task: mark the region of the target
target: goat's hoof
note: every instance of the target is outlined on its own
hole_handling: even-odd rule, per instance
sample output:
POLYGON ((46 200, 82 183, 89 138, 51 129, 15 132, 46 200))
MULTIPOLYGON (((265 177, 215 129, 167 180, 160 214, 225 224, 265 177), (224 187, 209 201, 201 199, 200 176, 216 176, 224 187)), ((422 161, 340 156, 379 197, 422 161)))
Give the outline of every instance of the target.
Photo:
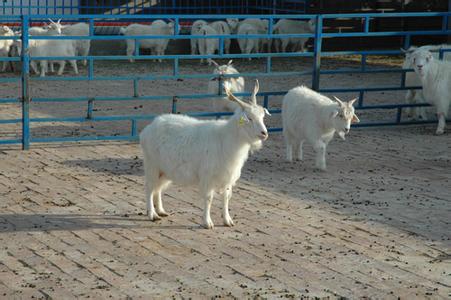
POLYGON ((210 220, 206 220, 208 221, 204 221, 203 226, 206 229, 214 229, 214 223, 210 220))
POLYGON ((159 217, 167 217, 169 214, 162 209, 163 210, 157 210, 157 213, 159 217))
POLYGON ((316 165, 316 169, 320 171, 325 172, 326 170, 326 166, 324 166, 316 165))
POLYGON ((149 219, 154 222, 155 221, 161 220, 161 218, 157 213, 153 212, 154 213, 148 213, 149 219))
POLYGON ((444 134, 444 129, 437 129, 435 133, 436 135, 440 135, 444 134))
POLYGON ((230 227, 234 226, 234 222, 233 222, 232 218, 228 217, 230 218, 224 218, 224 225, 230 227))

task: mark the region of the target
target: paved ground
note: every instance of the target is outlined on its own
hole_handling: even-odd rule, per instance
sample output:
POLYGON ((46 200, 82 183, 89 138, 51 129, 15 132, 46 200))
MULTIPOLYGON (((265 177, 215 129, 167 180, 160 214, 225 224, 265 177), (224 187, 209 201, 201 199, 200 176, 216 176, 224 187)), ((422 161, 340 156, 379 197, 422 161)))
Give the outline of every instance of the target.
POLYGON ((289 164, 283 160, 283 142, 280 134, 273 134, 263 150, 254 155, 245 166, 231 202, 231 214, 237 226, 231 228, 221 227, 220 201, 215 201, 212 217, 217 226, 213 231, 200 228, 202 204, 194 188, 171 187, 164 197, 166 209, 171 215, 157 223, 152 223, 145 218, 141 154, 137 144, 107 143, 102 145, 76 144, 35 146, 26 152, 3 148, 0 154, 0 298, 114 298, 208 298, 216 296, 227 298, 330 297, 402 299, 424 298, 443 299, 451 297, 451 135, 432 136, 434 126, 422 127, 366 129, 353 130, 346 142, 335 140, 330 145, 327 172, 314 171, 311 148, 306 148, 306 161, 289 164))

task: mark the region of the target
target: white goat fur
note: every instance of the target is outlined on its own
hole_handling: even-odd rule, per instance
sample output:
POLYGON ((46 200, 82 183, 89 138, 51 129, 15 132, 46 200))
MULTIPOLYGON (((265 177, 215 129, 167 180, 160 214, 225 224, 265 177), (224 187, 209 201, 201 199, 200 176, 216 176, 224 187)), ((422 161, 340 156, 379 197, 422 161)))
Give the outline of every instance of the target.
MULTIPOLYGON (((245 54, 258 53, 260 48, 260 42, 258 38, 240 38, 239 37, 238 42, 241 52, 245 54)), ((258 28, 250 24, 244 24, 239 26, 238 31, 238 35, 249 35, 262 34, 263 32, 258 30, 258 28)), ((248 60, 251 60, 251 57, 249 57, 248 60)))
MULTIPOLYGON (((245 83, 243 77, 224 77, 220 81, 218 77, 221 75, 232 74, 239 74, 238 70, 232 66, 232 59, 225 65, 219 65, 214 61, 215 68, 213 72, 214 76, 208 83, 208 94, 219 94, 219 84, 227 85, 232 93, 240 93, 244 92, 245 83)), ((226 95, 223 87, 221 87, 221 91, 224 96, 223 98, 217 98, 217 97, 213 99, 213 106, 215 111, 228 111, 232 112, 236 110, 239 106, 238 104, 229 100, 226 95)))
MULTIPOLYGON (((0 56, 3 57, 8 57, 10 52, 11 46, 13 45, 14 41, 14 40, 10 39, 12 40, 0 40, 0 56)), ((13 36, 15 35, 13 31, 7 26, 1 26, 0 29, 0 36, 13 36)), ((9 63, 8 61, 3 61, 1 72, 5 72, 9 63)))
MULTIPOLYGON (((75 56, 76 49, 74 40, 63 40, 65 39, 57 40, 35 40, 29 39, 29 53, 30 57, 45 57, 49 56, 66 57, 71 57, 75 56)), ((31 60, 30 65, 35 74, 40 74, 41 77, 45 77, 48 70, 48 60, 31 60), (38 63, 40 66, 40 73, 37 67, 38 63)), ((55 60, 51 62, 57 62, 60 66, 57 75, 62 75, 66 64, 66 60, 55 60)), ((75 74, 78 74, 78 69, 76 60, 72 59, 68 59, 68 60, 72 67, 75 74)), ((13 45, 18 51, 19 56, 22 50, 21 40, 16 40, 13 45)))
POLYGON ((314 147, 316 154, 316 167, 322 170, 326 170, 326 148, 328 144, 332 139, 336 131, 344 141, 345 133, 349 132, 351 121, 359 122, 352 105, 356 99, 346 102, 342 102, 339 100, 333 101, 327 97, 316 92, 306 87, 302 86, 291 89, 283 98, 282 107, 283 134, 286 142, 287 158, 289 161, 293 161, 293 150, 299 149, 298 159, 303 161, 303 152, 302 148, 305 140, 314 147))
POLYGON ((446 124, 446 117, 448 114, 450 104, 451 88, 451 62, 434 59, 432 53, 425 49, 419 48, 412 53, 410 59, 416 73, 420 78, 422 85, 424 98, 426 99, 436 107, 438 119, 438 124, 436 132, 439 135, 444 133, 446 124))
MULTIPOLYGON (((30 57, 43 57, 48 56, 71 57, 76 56, 76 48, 74 40, 29 40, 29 49, 30 57)), ((40 75, 41 77, 45 77, 47 70, 48 64, 48 60, 40 60, 39 63, 41 68, 40 75)), ((62 75, 63 73, 66 62, 64 59, 59 61, 51 61, 56 62, 60 65, 57 75, 62 75)), ((75 74, 78 74, 78 69, 76 60, 72 59, 68 60, 71 65, 75 74)), ((36 68, 37 61, 31 61, 30 65, 37 75, 38 74, 37 67, 36 68)))
MULTIPOLYGON (((223 21, 216 21, 209 24, 212 28, 216 30, 217 34, 222 35, 229 35, 231 34, 231 30, 228 24, 229 23, 227 23, 223 21)), ((227 55, 228 54, 230 53, 230 49, 231 39, 224 39, 224 51, 227 55)))
MULTIPOLYGON (((315 29, 315 21, 312 19, 308 21, 304 21, 288 19, 281 19, 274 25, 273 32, 275 34, 293 34, 310 33, 314 33, 315 29)), ((305 45, 309 38, 299 37, 285 37, 287 38, 276 39, 274 42, 276 52, 286 52, 289 45, 291 45, 293 52, 298 51, 305 52, 305 45)))
MULTIPOLYGON (((161 20, 156 20, 150 25, 132 24, 120 30, 121 34, 128 36, 160 35, 173 35, 175 30, 173 21, 166 23, 161 20)), ((161 39, 140 39, 139 44, 141 49, 150 49, 152 55, 164 55, 169 42, 169 38, 163 38, 161 39)), ((131 39, 126 39, 127 49, 126 51, 128 57, 134 55, 135 49, 135 40, 131 39)), ((130 58, 130 62, 134 62, 134 59, 130 58)), ((158 61, 162 62, 161 57, 158 61)))
MULTIPOLYGON (((201 27, 208 24, 206 21, 202 20, 195 20, 197 21, 193 22, 191 29, 191 35, 199 35, 199 31, 201 27)), ((199 53, 198 48, 198 39, 190 39, 191 49, 191 54, 194 55, 199 53)))
MULTIPOLYGON (((228 18, 226 20, 232 33, 236 33, 239 34, 241 25, 251 25, 257 31, 251 34, 264 34, 268 33, 269 21, 265 19, 252 18, 248 18, 241 21, 235 18, 228 18)), ((260 39, 253 39, 258 42, 258 47, 256 48, 257 52, 262 50, 265 46, 269 48, 270 40, 264 38, 260 39)), ((246 31, 243 28, 241 31, 242 32, 246 31)), ((247 30, 250 28, 246 26, 247 30)))
MULTIPOLYGON (((200 38, 202 39, 198 39, 198 50, 201 56, 202 55, 213 55, 218 49, 219 51, 219 39, 217 38, 200 38)), ((217 35, 218 33, 217 32, 214 28, 209 25, 204 25, 200 28, 199 32, 199 35, 207 36, 212 35, 217 35)), ((212 64, 212 60, 211 58, 207 58, 208 64, 210 65, 212 64)), ((202 57, 201 62, 202 64, 204 60, 202 57)))
MULTIPOLYGON (((451 47, 450 45, 426 45, 418 48, 413 46, 407 50, 403 50, 405 53, 405 58, 402 67, 404 69, 413 69, 413 66, 410 60, 411 53, 415 50, 420 48, 430 50, 447 49, 451 47)), ((422 90, 411 89, 406 91, 405 99, 407 104, 429 103, 428 99, 425 99, 422 90)), ((412 117, 416 119, 420 119, 427 120, 427 107, 407 107, 406 112, 408 117, 412 117)), ((421 86, 421 81, 415 72, 406 72, 405 82, 405 86, 421 86)), ((451 60, 451 52, 444 52, 443 59, 449 61, 451 60)), ((433 57, 437 59, 439 58, 439 52, 432 52, 433 57)))
MULTIPOLYGON (((89 25, 86 23, 78 23, 71 25, 64 25, 60 24, 60 20, 57 22, 50 20, 49 28, 57 31, 59 27, 62 34, 68 36, 89 36, 89 25)), ((82 39, 78 40, 75 40, 76 52, 76 56, 88 56, 89 54, 91 41, 87 39, 82 39)), ((87 60, 85 58, 82 62, 85 67, 87 64, 87 60)))
POLYGON ((210 209, 213 198, 216 191, 224 193, 223 221, 226 226, 234 226, 228 211, 228 202, 231 197, 232 187, 240 177, 242 167, 247 159, 251 144, 267 138, 267 130, 263 121, 265 113, 264 108, 257 104, 255 96, 258 90, 258 84, 256 84, 253 100, 249 103, 243 102, 229 93, 229 99, 236 101, 241 106, 229 120, 201 120, 181 115, 162 115, 158 117, 140 133, 140 141, 143 151, 146 189, 147 211, 149 218, 154 221, 167 214, 163 208, 161 197, 161 193, 172 182, 183 185, 198 185, 201 196, 205 203, 203 222, 204 227, 213 229, 214 225, 210 217, 210 209), (154 197, 157 197, 155 208, 153 201, 154 197))

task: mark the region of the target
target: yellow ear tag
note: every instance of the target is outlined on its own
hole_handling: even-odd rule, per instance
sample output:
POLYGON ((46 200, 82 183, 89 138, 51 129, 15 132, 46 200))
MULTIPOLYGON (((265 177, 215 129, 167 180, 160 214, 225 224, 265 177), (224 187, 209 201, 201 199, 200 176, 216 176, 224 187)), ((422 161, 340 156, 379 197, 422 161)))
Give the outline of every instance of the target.
POLYGON ((245 119, 242 115, 239 120, 239 125, 242 126, 245 124, 245 119))

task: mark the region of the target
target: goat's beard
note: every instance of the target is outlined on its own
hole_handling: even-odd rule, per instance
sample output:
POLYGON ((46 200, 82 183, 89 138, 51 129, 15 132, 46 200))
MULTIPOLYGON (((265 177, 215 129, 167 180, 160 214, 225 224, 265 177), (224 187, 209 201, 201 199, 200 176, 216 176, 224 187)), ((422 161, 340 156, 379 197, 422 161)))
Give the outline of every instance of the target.
POLYGON ((339 137, 343 140, 345 140, 345 132, 341 131, 338 131, 338 133, 339 137))

